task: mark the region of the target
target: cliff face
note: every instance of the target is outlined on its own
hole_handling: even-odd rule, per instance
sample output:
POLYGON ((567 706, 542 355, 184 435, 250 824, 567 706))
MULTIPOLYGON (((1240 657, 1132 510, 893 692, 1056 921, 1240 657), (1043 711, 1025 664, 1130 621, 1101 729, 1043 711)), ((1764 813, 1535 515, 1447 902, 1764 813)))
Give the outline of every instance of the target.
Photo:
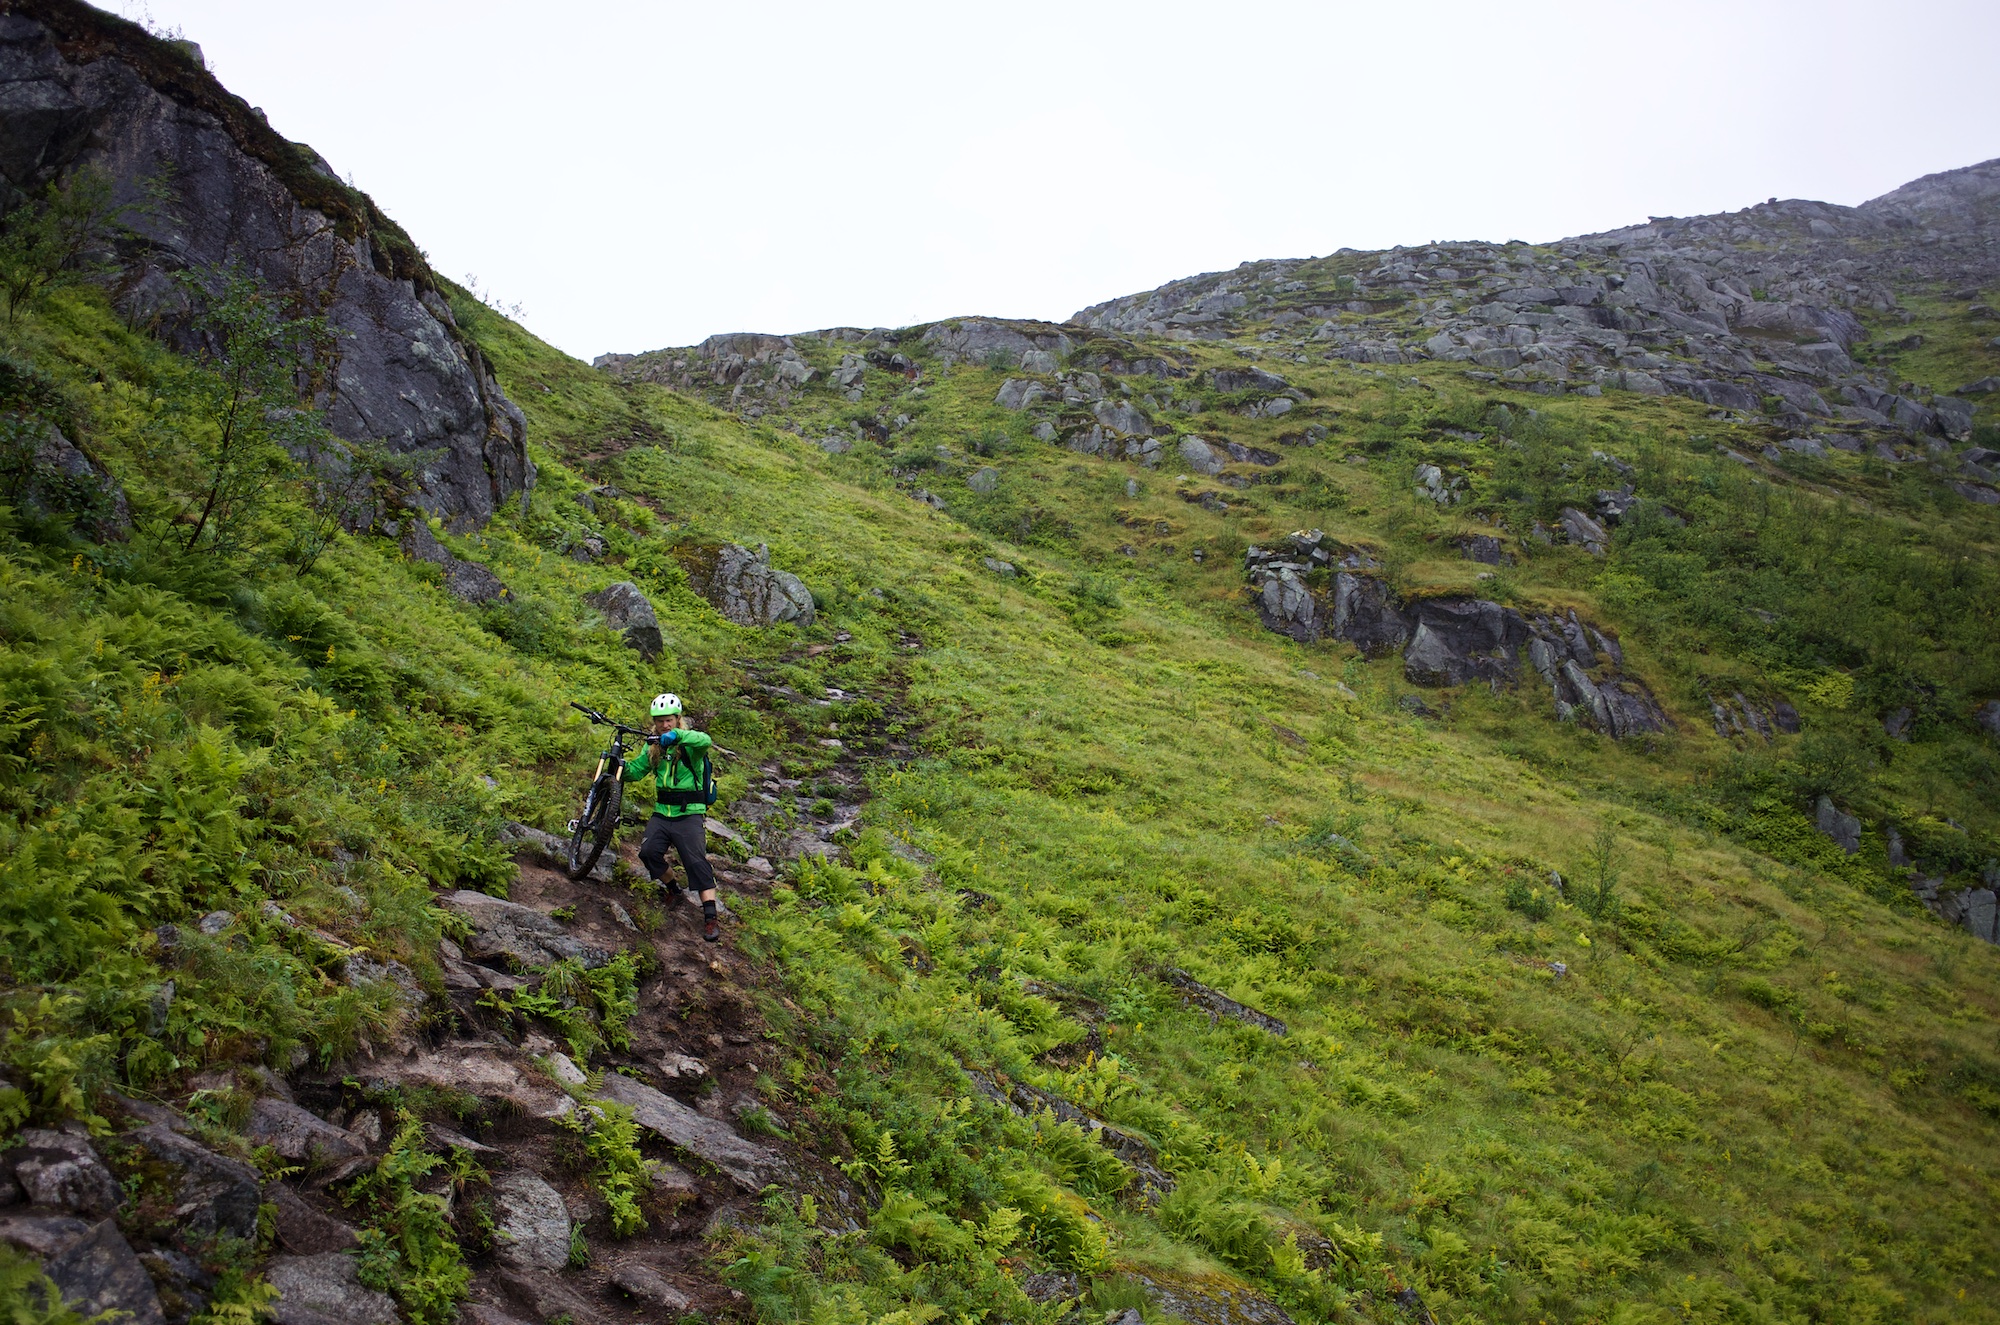
POLYGON ((120 247, 119 303, 136 320, 171 319, 180 300, 170 272, 239 262, 271 285, 311 297, 341 334, 340 359, 326 403, 334 433, 346 440, 382 439, 396 452, 423 454, 416 502, 460 530, 483 525, 505 501, 533 485, 522 414, 500 389, 472 340, 461 334, 432 274, 405 234, 305 146, 288 142, 208 75, 191 49, 156 39, 135 26, 65 0, 20 0, 0 6, 0 173, 14 189, 31 190, 84 165, 109 174, 133 232, 120 247))

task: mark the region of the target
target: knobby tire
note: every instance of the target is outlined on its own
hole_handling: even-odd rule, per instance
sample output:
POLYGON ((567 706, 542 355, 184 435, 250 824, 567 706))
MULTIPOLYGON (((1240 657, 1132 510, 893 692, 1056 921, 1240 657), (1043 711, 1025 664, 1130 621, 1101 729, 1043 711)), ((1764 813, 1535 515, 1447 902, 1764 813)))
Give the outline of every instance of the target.
POLYGON ((614 776, 608 775, 594 784, 587 797, 583 813, 578 819, 569 844, 569 877, 580 880, 588 875, 595 866, 602 852, 612 839, 622 807, 622 781, 614 776))

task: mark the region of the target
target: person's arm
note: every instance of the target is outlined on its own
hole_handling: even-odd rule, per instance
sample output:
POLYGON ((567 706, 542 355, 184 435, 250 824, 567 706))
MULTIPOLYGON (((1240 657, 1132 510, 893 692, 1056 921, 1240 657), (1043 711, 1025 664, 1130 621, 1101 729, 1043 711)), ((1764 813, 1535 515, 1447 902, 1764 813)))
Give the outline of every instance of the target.
POLYGON ((669 733, 661 739, 667 742, 692 751, 704 751, 712 746, 712 738, 705 733, 689 729, 680 729, 669 733))
POLYGON ((653 773, 657 747, 652 740, 648 740, 638 753, 629 758, 625 764, 625 772, 628 780, 635 782, 653 773))

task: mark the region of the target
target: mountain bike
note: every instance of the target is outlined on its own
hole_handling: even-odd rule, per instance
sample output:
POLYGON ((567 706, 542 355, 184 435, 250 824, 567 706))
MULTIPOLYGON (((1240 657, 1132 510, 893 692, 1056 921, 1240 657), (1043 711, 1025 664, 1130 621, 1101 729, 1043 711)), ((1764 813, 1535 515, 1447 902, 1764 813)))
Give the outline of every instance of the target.
POLYGON ((650 732, 625 725, 573 701, 569 706, 578 710, 594 724, 613 728, 612 740, 600 757, 581 815, 570 822, 567 861, 569 878, 580 879, 589 874, 613 836, 621 814, 627 736, 638 737, 641 743, 653 738, 650 732))

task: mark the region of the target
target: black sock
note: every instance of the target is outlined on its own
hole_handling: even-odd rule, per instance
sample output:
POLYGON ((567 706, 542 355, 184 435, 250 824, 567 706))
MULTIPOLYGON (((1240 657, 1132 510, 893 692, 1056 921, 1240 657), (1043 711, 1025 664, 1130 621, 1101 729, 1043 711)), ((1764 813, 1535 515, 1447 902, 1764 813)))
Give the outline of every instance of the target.
POLYGON ((717 901, 712 899, 702 901, 702 911, 706 920, 714 920, 717 916, 717 901))

